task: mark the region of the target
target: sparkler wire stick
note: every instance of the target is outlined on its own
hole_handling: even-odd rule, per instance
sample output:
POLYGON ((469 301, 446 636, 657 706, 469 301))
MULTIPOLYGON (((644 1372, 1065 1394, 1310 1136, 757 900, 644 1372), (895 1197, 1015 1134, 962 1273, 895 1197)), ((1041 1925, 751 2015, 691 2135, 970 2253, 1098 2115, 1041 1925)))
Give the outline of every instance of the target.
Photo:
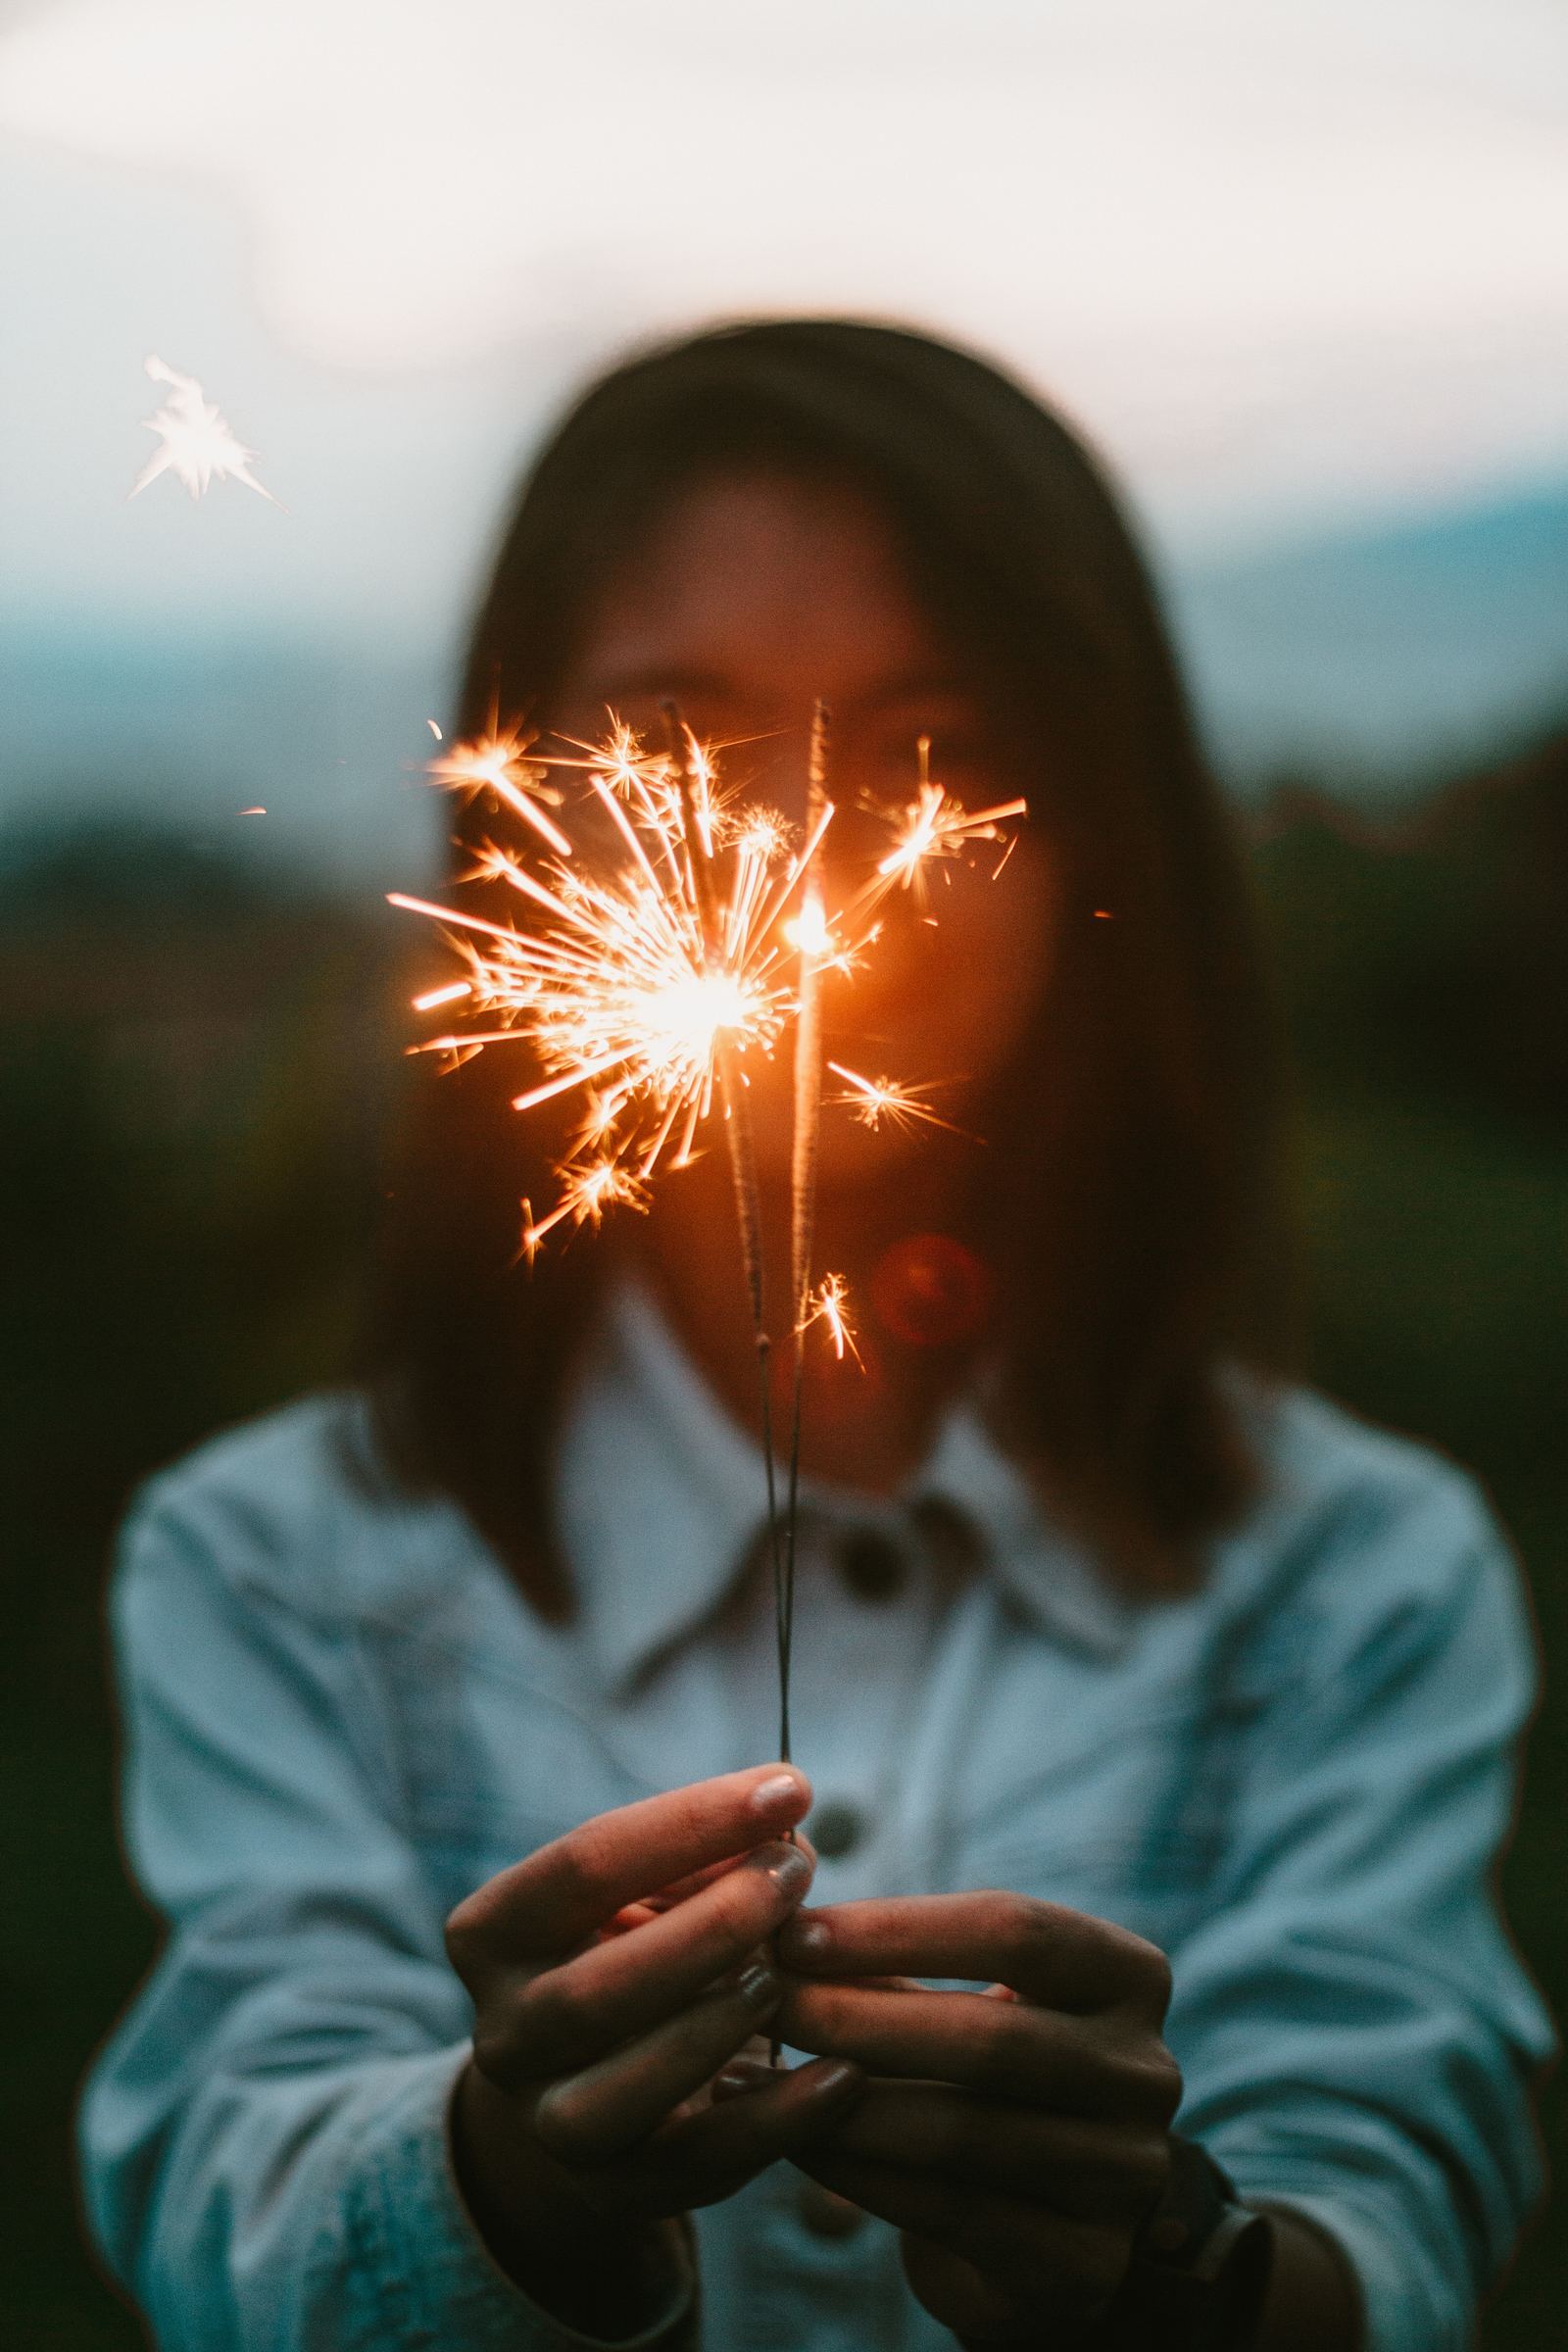
MULTIPOLYGON (((784 1621, 784 1577, 772 1431, 771 1389, 771 1344, 765 1321, 759 1183, 749 1104, 732 1039, 719 1027, 714 1036, 714 1057, 723 1107, 740 1238, 743 1273, 754 1326, 766 1488, 768 1541, 778 1621, 784 1621)), ((701 808, 698 802, 699 778, 689 733, 673 701, 662 705, 678 794, 691 879, 706 950, 710 962, 717 962, 720 943, 701 808)), ((787 1743, 780 1753, 788 1761, 787 1743)))
POLYGON ((781 1756, 790 1753, 790 1691, 797 1550, 805 1341, 808 1321, 822 1078, 820 965, 827 942, 818 846, 827 812, 828 711, 819 698, 813 708, 808 765, 807 839, 808 844, 798 926, 800 968, 795 1051, 791 1186, 791 1252, 793 1381, 783 1572, 778 1624, 781 1756))

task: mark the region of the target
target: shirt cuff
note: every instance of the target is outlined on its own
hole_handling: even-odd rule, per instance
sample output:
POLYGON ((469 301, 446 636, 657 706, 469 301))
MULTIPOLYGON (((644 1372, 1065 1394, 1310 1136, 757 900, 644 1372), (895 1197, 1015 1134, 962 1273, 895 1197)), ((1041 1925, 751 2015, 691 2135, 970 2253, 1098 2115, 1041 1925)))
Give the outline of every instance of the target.
POLYGON ((667 2225, 667 2272, 655 2320, 632 2336, 587 2335, 550 2315, 512 2280, 491 2256, 462 2197, 453 2163, 449 2124, 453 2088, 469 2053, 466 2042, 416 2058, 392 2062, 369 2146, 355 2169, 359 2184, 355 2230, 370 2259, 380 2319, 376 2341, 387 2347, 442 2347, 444 2352, 565 2352, 572 2346, 598 2352, 681 2352, 695 2341, 696 2269, 689 2230, 678 2221, 667 2225))

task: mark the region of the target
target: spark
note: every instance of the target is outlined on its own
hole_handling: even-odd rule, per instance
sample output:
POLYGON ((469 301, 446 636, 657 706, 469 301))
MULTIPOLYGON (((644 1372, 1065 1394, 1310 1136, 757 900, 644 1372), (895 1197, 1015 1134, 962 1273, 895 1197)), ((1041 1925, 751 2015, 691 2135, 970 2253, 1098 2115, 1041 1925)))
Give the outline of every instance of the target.
POLYGON ((470 798, 488 790, 532 827, 561 858, 572 856, 572 843, 539 804, 544 800, 559 805, 560 797, 548 784, 544 764, 524 758, 526 745, 520 728, 502 730, 493 725, 487 734, 457 743, 429 764, 427 772, 438 783, 470 798))
POLYGON ((609 735, 578 759, 531 760, 519 731, 495 728, 429 766, 434 781, 466 795, 489 788, 554 851, 531 865, 513 848, 485 843, 468 877, 508 886, 525 901, 527 917, 513 924, 397 893, 390 902, 442 923, 465 966, 464 979, 415 1000, 420 1010, 464 997, 477 1026, 423 1040, 409 1051, 457 1058, 509 1043, 528 1051, 539 1074, 513 1099, 519 1111, 576 1093, 585 1104, 576 1145, 557 1166, 562 1193, 546 1214, 527 1213, 523 1245, 529 1255, 556 1226, 595 1224, 610 1205, 646 1206, 646 1186, 659 1164, 688 1161, 704 1119, 738 1115, 734 1093, 719 1082, 727 1058, 770 1052, 793 1008, 793 984, 778 928, 831 809, 799 856, 788 853, 786 826, 766 810, 721 834, 711 752, 691 762, 691 783, 701 803, 688 829, 674 761, 648 753, 631 730, 612 718, 609 735), (576 770, 575 805, 552 791, 560 822, 537 807, 549 767, 576 770))
POLYGON ((266 808, 260 804, 245 808, 237 812, 242 817, 254 817, 265 816, 268 812, 266 808))
POLYGON ((932 1091, 932 1087, 901 1085, 887 1078, 870 1079, 831 1060, 826 1066, 845 1081, 851 1092, 834 1100, 852 1107, 859 1122, 875 1133, 884 1117, 892 1128, 903 1129, 916 1122, 925 1122, 958 1135, 965 1132, 933 1111, 918 1098, 932 1091))
POLYGON ((426 724, 435 741, 440 742, 444 741, 443 731, 437 721, 432 717, 427 717, 426 724))
MULTIPOLYGON (((917 738, 917 781, 913 797, 893 815, 894 835, 892 845, 846 908, 840 921, 877 904, 895 889, 910 890, 923 906, 930 866, 936 861, 956 858, 974 843, 1004 841, 1006 845, 991 878, 998 878, 1013 846, 1004 829, 1009 820, 1027 815, 1027 802, 1020 797, 971 812, 930 774, 930 736, 917 738)), ((935 917, 921 918, 935 926, 935 917)))
MULTIPOLYGON (((479 1052, 515 1046, 532 1066, 512 1101, 518 1112, 577 1098, 576 1136, 556 1165, 560 1197, 541 1216, 527 1209, 523 1246, 529 1254, 559 1226, 595 1225, 610 1206, 643 1207, 656 1170, 688 1165, 714 1121, 743 1150, 749 1064, 769 1056, 822 971, 851 972, 883 931, 882 904, 929 858, 954 856, 965 841, 995 838, 1021 801, 971 814, 928 777, 924 747, 917 797, 896 819, 894 847, 841 907, 827 907, 814 862, 834 812, 823 792, 808 809, 803 837, 768 807, 739 808, 719 776, 716 751, 674 720, 668 750, 655 751, 612 711, 599 741, 568 739, 548 758, 522 730, 493 718, 484 734, 447 747, 426 770, 436 784, 470 798, 487 791, 526 828, 527 839, 480 842, 465 881, 499 886, 521 904, 513 921, 396 892, 389 902, 439 923, 461 962, 462 976, 414 1000, 420 1012, 461 1002, 465 1025, 409 1047, 454 1067, 479 1052)), ((830 1064, 848 1091, 839 1098, 867 1127, 922 1121, 961 1134, 919 1099, 928 1091, 830 1064)))
POLYGON ((531 1260, 550 1232, 563 1223, 598 1228, 607 1209, 617 1203, 646 1213, 650 1198, 647 1186, 609 1156, 580 1166, 567 1166, 558 1170, 564 1189, 556 1206, 544 1218, 534 1221, 529 1201, 522 1201, 521 1252, 531 1260))
POLYGON ((880 875, 906 888, 922 889, 925 867, 930 860, 954 857, 971 841, 1004 839, 1001 828, 1005 820, 1026 813, 1026 802, 1019 798, 971 813, 929 774, 930 737, 922 735, 918 740, 919 776, 915 796, 905 810, 901 831, 876 870, 880 875))
POLYGON ((863 1369, 863 1360, 856 1344, 856 1331, 849 1310, 847 1286, 842 1276, 828 1273, 808 1296, 806 1308, 798 1328, 802 1337, 818 1323, 824 1327, 833 1346, 836 1357, 842 1362, 847 1352, 863 1369))
POLYGON ((464 978, 431 989, 412 1000, 414 1010, 423 1011, 466 996, 470 993, 470 983, 464 978))
POLYGON ((791 844, 792 832, 787 820, 775 809, 758 806, 724 828, 730 845, 737 853, 770 863, 785 856, 791 844))
POLYGON ((165 470, 172 471, 196 500, 203 496, 214 478, 237 480, 272 504, 279 503, 249 469, 256 453, 239 442, 217 406, 207 400, 200 381, 174 370, 154 355, 145 360, 145 371, 153 381, 169 387, 169 399, 145 423, 161 442, 128 493, 133 499, 165 470))

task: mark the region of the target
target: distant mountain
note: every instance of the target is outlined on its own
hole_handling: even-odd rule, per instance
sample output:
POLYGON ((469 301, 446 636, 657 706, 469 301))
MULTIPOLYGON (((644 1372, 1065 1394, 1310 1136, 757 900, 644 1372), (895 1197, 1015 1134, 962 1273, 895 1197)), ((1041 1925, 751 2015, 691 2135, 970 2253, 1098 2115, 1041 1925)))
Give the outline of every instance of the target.
POLYGON ((209 629, 143 631, 116 616, 63 621, 43 614, 0 633, 0 691, 6 714, 0 740, 0 860, 51 827, 67 832, 99 817, 184 828, 192 842, 225 856, 407 883, 435 853, 437 808, 420 772, 434 750, 427 721, 445 715, 442 649, 286 633, 270 622, 243 636, 230 616, 209 629))
MULTIPOLYGON (((446 720, 452 645, 433 625, 394 643, 303 619, 296 634, 270 616, 251 630, 228 609, 192 627, 109 610, 97 616, 13 609, 0 618, 0 858, 36 830, 109 814, 187 827, 192 839, 223 854, 408 884, 436 851, 440 816, 419 776, 432 749, 427 720, 446 720)), ((1216 761, 1238 795, 1252 801, 1284 775, 1321 783, 1358 802, 1409 796, 1464 768, 1495 762, 1568 710, 1568 480, 1490 503, 1257 550, 1222 563, 1165 564, 1167 599, 1216 761)))
POLYGON ((1498 499, 1348 531, 1342 529, 1168 575, 1168 599, 1215 758, 1237 787, 1250 792, 1287 770, 1376 793, 1424 788, 1431 776, 1491 757, 1498 745, 1533 734, 1568 709, 1568 481, 1555 481, 1498 499))

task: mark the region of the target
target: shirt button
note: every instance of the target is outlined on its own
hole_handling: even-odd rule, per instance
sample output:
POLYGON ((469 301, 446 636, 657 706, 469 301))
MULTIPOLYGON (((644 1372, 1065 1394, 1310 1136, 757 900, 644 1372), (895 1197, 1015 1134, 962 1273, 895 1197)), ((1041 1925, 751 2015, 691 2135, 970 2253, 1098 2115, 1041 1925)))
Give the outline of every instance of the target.
POLYGON ((863 2209, 811 2180, 802 2181, 799 2193, 799 2217, 809 2234, 822 2239, 843 2239, 855 2233, 866 2220, 863 2209))
POLYGON ((869 1602, 884 1602, 896 1596, 906 1581, 906 1567, 899 1547, 889 1537, 873 1530, 858 1530, 847 1536, 839 1546, 837 1567, 846 1586, 857 1598, 869 1602))
POLYGON ((849 1801, 829 1799, 813 1809, 805 1826, 807 1835, 819 1855, 824 1859, 835 1860, 847 1856, 860 1843, 865 1834, 866 1822, 860 1809, 849 1801))

